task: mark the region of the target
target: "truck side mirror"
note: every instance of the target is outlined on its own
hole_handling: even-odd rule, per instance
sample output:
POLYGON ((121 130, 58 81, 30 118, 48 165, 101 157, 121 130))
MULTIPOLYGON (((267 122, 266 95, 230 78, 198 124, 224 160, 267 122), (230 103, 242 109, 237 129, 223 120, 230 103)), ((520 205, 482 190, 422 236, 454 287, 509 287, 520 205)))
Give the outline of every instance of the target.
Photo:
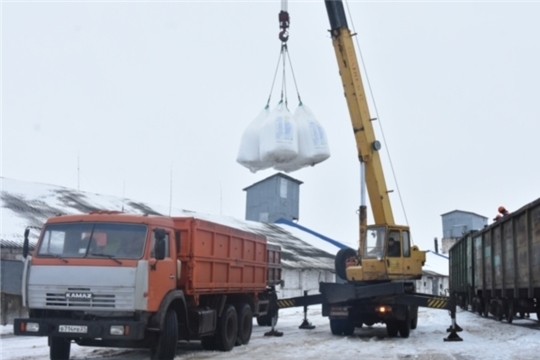
POLYGON ((165 257, 166 249, 166 245, 165 241, 166 233, 164 229, 159 228, 154 230, 155 239, 156 239, 154 247, 154 252, 156 260, 163 260, 165 257))
POLYGON ((30 230, 29 228, 26 228, 24 232, 23 252, 23 257, 26 259, 29 253, 29 240, 28 238, 30 230))

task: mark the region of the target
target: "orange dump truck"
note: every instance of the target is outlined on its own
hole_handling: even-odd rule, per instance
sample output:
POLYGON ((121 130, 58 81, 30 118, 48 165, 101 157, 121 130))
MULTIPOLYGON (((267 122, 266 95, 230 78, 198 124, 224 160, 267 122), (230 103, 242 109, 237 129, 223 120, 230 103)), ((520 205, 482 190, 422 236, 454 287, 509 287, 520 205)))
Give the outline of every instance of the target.
MULTIPOLYGON (((86 346, 148 348, 152 359, 174 359, 177 340, 200 340, 203 348, 230 351, 233 346, 249 343, 254 315, 261 324, 271 322, 272 317, 277 317, 275 286, 281 282, 280 246, 268 244, 264 236, 196 218, 140 215, 101 211, 82 215, 67 215, 51 217, 45 224, 32 257, 25 251, 25 267, 23 277, 23 301, 29 310, 29 318, 14 319, 14 335, 48 336, 51 359, 69 359, 71 342, 86 346)), ((28 229, 25 235, 25 248, 28 249, 28 229)))

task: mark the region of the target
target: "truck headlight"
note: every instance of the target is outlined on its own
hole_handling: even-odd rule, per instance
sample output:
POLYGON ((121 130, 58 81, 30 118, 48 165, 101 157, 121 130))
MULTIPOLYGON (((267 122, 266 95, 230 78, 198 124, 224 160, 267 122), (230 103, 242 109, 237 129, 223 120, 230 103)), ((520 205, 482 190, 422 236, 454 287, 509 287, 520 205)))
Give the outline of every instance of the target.
POLYGON ((120 325, 114 325, 110 327, 110 335, 124 335, 124 326, 120 325))
POLYGON ((39 332, 39 323, 29 322, 26 325, 26 331, 29 332, 39 332))

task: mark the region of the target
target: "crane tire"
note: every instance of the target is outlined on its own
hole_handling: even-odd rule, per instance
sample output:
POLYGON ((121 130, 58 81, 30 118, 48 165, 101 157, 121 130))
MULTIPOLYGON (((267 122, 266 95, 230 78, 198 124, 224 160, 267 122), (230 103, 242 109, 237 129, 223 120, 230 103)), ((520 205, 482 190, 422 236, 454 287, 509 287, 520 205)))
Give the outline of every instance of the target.
POLYGON ((345 280, 347 279, 346 270, 346 262, 348 258, 354 257, 358 254, 357 253, 356 251, 350 248, 342 248, 344 249, 340 249, 336 255, 335 260, 335 269, 336 273, 341 279, 345 280))

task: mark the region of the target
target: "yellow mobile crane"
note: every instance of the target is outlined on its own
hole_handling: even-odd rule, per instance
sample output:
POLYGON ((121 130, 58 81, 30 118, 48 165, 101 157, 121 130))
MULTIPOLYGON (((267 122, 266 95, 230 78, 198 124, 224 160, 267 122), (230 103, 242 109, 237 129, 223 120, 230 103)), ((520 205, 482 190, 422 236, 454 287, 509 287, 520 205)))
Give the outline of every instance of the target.
MULTIPOLYGON (((456 332, 461 330, 455 321, 456 299, 455 294, 449 297, 416 293, 413 280, 421 278, 423 265, 426 259, 424 251, 420 251, 417 246, 411 246, 410 227, 395 225, 379 153, 380 144, 376 139, 370 115, 351 33, 348 27, 342 0, 324 0, 331 26, 330 30, 357 146, 361 169, 362 194, 367 190, 372 208, 375 224, 368 226, 364 196, 359 210, 360 238, 358 252, 350 248, 341 249, 335 257, 336 274, 346 282, 329 283, 321 282, 319 288, 320 294, 280 300, 276 303, 277 308, 304 306, 304 314, 308 305, 322 304, 322 316, 329 316, 331 332, 335 335, 351 335, 356 327, 378 323, 385 323, 389 337, 397 336, 408 337, 411 330, 417 328, 418 306, 450 310, 452 325, 446 330, 451 333, 444 341, 461 341, 456 332)), ((288 26, 288 14, 280 13, 280 25, 285 33, 288 26)), ((301 328, 312 329, 305 314, 301 328)), ((285 42, 288 38, 280 34, 280 39, 285 42)))
MULTIPOLYGON (((331 35, 351 120, 358 151, 358 156, 365 179, 361 179, 362 186, 366 184, 375 224, 368 227, 365 201, 363 200, 359 210, 360 226, 360 240, 356 265, 345 268, 346 260, 352 258, 350 249, 344 249, 336 256, 336 270, 339 276, 350 281, 370 281, 420 279, 422 274, 422 266, 425 261, 425 252, 419 250, 417 246, 411 246, 411 239, 409 227, 395 224, 383 170, 379 154, 380 144, 376 139, 368 106, 353 42, 351 32, 348 28, 342 1, 325 1, 331 27, 331 35)), ((362 200, 365 197, 362 189, 362 200)))

